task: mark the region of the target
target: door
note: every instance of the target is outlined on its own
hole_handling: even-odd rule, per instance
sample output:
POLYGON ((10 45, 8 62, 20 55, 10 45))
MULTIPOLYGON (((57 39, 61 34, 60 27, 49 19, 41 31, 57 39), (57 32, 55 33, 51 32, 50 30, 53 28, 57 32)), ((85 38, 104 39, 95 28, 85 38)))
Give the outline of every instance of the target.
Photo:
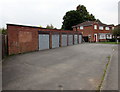
POLYGON ((78 35, 74 35, 74 44, 78 44, 78 35))
POLYGON ((56 48, 59 47, 59 34, 56 34, 52 35, 52 48, 56 48))
POLYGON ((62 34, 62 46, 67 46, 67 35, 66 34, 62 34))
POLYGON ((49 49, 49 34, 39 34, 39 50, 49 49))
POLYGON ((84 36, 83 38, 84 42, 88 42, 88 36, 84 36))
POLYGON ((82 35, 79 35, 79 43, 82 43, 82 35))
POLYGON ((97 34, 94 34, 94 41, 97 42, 98 41, 97 38, 97 34))
POLYGON ((73 45, 73 35, 68 35, 68 45, 73 45))

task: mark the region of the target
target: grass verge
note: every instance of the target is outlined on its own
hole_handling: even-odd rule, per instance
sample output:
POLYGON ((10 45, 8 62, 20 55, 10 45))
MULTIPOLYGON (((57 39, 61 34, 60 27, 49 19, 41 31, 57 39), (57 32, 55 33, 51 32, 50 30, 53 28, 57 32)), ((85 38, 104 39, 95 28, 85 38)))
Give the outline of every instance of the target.
POLYGON ((110 58, 112 57, 108 56, 107 59, 108 57, 108 61, 105 67, 102 77, 101 81, 98 87, 96 92, 100 92, 101 86, 102 88, 103 81, 104 81, 107 70, 108 66, 110 62, 110 58))

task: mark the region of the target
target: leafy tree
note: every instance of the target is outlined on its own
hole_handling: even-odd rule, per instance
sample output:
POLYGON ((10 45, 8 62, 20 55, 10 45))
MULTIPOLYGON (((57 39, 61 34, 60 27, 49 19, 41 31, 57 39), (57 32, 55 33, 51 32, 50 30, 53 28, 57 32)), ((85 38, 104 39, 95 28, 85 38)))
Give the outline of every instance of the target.
POLYGON ((69 10, 63 18, 64 22, 63 21, 62 29, 69 30, 71 30, 73 25, 75 25, 79 23, 79 21, 81 21, 80 15, 77 11, 73 10, 70 11, 69 10))
POLYGON ((40 25, 39 26, 40 28, 44 28, 40 25))
POLYGON ((118 36, 119 38, 120 34, 120 25, 117 26, 117 28, 116 26, 114 30, 112 30, 112 33, 116 40, 118 36))
POLYGON ((96 20, 93 14, 89 14, 89 13, 84 5, 78 5, 76 10, 72 10, 67 12, 63 18, 63 22, 62 29, 69 30, 73 29, 72 28, 72 26, 73 26, 80 23, 87 21, 95 21, 96 20))
POLYGON ((3 28, 0 28, 0 33, 5 34, 7 34, 7 29, 3 28))
POLYGON ((54 27, 51 23, 51 25, 47 25, 46 28, 50 29, 54 29, 54 27))

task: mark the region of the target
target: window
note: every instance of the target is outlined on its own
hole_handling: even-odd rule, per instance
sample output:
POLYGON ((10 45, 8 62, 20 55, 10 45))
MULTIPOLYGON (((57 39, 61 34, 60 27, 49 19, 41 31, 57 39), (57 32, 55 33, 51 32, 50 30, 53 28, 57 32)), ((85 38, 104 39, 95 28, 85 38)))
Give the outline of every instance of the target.
POLYGON ((99 36, 99 39, 106 39, 106 34, 101 33, 99 36))
POLYGON ((108 30, 111 28, 107 27, 104 29, 108 30))
POLYGON ((103 30, 103 27, 101 26, 99 26, 99 30, 103 30))
POLYGON ((114 30, 114 27, 112 27, 112 30, 114 30))
POLYGON ((94 29, 97 29, 97 25, 94 25, 94 29))
POLYGON ((111 34, 107 34, 107 39, 112 39, 112 35, 111 34))
POLYGON ((80 26, 80 29, 83 29, 83 26, 80 26))

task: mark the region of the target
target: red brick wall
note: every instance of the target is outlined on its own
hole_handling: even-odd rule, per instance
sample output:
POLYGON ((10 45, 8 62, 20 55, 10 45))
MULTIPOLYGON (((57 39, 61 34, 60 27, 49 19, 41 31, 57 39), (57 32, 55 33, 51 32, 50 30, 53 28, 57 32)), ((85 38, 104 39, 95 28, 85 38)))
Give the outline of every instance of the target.
MULTIPOLYGON (((96 24, 94 24, 91 26, 84 26, 84 29, 77 29, 77 31, 81 32, 83 36, 86 36, 91 35, 91 39, 88 40, 92 40, 90 41, 94 42, 94 34, 105 33, 111 33, 112 29, 112 27, 110 27, 110 30, 105 30, 105 26, 103 30, 99 30, 99 25, 95 23, 96 24), (97 25, 97 30, 94 29, 94 25, 97 25)), ((73 30, 75 29, 74 27, 73 30)), ((99 39, 99 34, 98 37, 99 39)), ((105 41, 105 40, 104 39, 104 41, 105 41)))
POLYGON ((94 33, 98 32, 96 31, 97 32, 93 31, 93 27, 91 26, 86 26, 86 28, 85 26, 83 30, 79 29, 77 30, 81 32, 83 36, 86 36, 91 35, 91 41, 94 41, 94 33))
MULTIPOLYGON (((28 26, 17 25, 11 24, 7 24, 8 38, 8 51, 9 55, 14 54, 22 53, 27 52, 34 51, 38 50, 38 43, 39 45, 38 40, 38 34, 39 30, 41 32, 45 32, 45 31, 49 32, 50 36, 50 48, 52 48, 52 44, 51 40, 52 42, 51 35, 55 32, 56 32, 60 34, 63 33, 69 34, 73 34, 75 33, 80 34, 80 32, 78 32, 70 30, 64 30, 52 29, 48 29, 36 27, 28 26)), ((61 47, 61 44, 60 45, 61 47)))
POLYGON ((8 35, 8 47, 9 55, 14 54, 16 54, 26 52, 38 50, 38 33, 37 29, 27 27, 15 26, 8 25, 7 27, 8 35))

